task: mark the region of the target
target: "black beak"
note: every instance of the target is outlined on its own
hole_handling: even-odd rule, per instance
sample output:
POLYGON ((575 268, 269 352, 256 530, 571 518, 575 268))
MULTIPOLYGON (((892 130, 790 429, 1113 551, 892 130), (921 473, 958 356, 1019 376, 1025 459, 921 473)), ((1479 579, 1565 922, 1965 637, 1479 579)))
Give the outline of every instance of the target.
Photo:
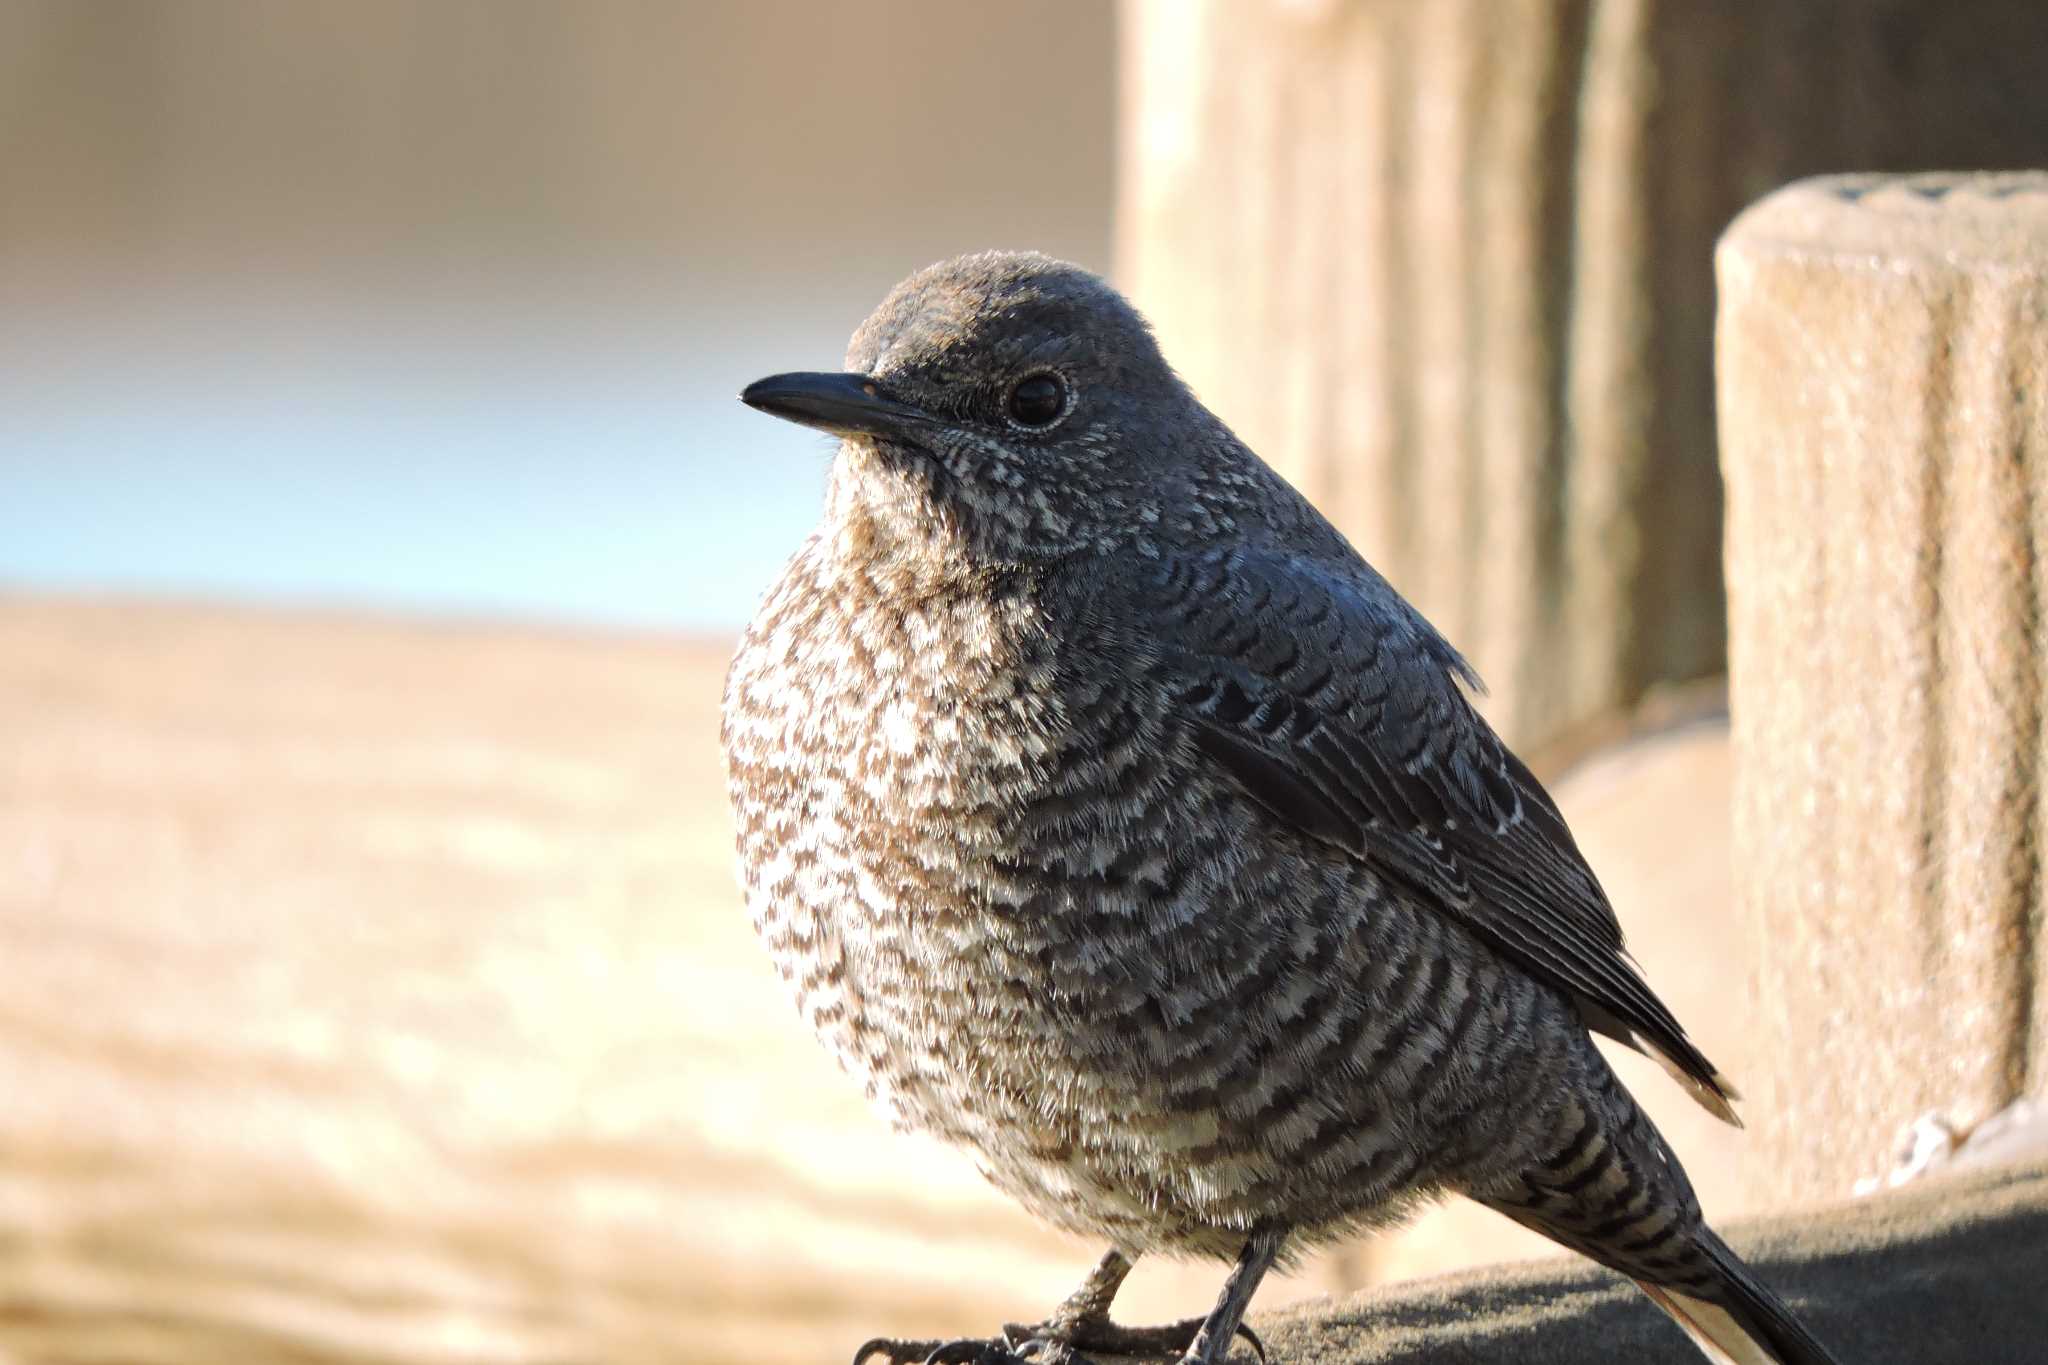
POLYGON ((899 435, 914 426, 929 425, 932 419, 921 410, 888 397, 874 380, 857 373, 788 373, 758 380, 745 388, 739 398, 752 408, 799 424, 842 435, 857 434, 899 435))

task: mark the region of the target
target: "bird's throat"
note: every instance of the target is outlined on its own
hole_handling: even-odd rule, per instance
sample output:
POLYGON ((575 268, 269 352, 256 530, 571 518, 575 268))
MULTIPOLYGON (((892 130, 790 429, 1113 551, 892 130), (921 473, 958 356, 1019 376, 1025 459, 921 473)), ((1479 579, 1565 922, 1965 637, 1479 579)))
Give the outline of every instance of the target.
POLYGON ((987 569, 987 550, 973 533, 972 521, 952 494, 950 476, 931 459, 907 450, 878 450, 870 439, 846 440, 832 469, 826 502, 825 529, 834 557, 907 585, 934 584, 980 575, 987 569))

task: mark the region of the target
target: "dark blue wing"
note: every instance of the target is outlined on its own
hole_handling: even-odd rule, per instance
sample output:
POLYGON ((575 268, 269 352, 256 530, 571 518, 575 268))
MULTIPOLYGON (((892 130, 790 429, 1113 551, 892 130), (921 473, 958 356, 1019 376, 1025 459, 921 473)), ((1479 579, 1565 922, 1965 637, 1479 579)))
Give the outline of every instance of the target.
POLYGON ((1321 842, 1361 858, 1575 1001, 1589 1026, 1652 1053, 1709 1109, 1732 1122, 1731 1089, 1635 971, 1611 906, 1548 794, 1474 709, 1460 684, 1478 687, 1469 666, 1418 613, 1362 563, 1348 575, 1304 559, 1240 550, 1158 561, 1128 599, 1139 609, 1132 621, 1199 749, 1274 817, 1321 842))

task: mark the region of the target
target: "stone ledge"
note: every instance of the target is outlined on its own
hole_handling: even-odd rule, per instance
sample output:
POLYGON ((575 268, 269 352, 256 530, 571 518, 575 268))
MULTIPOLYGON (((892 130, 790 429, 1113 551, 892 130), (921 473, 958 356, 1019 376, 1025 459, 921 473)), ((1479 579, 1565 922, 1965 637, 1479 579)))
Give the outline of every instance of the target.
MULTIPOLYGON (((1801 1216, 1734 1224, 1728 1240, 1844 1360, 1862 1365, 1971 1365, 2039 1359, 2043 1348, 2040 1294, 2048 1282, 2048 1161, 1927 1181, 1890 1194, 1801 1216)), ((1452 1361, 1569 1365, 1611 1360, 1646 1365, 1699 1365, 1700 1355, 1636 1289, 1590 1263, 1573 1260, 1504 1267, 1297 1307, 1253 1320, 1278 1365, 1440 1365, 1452 1361)))

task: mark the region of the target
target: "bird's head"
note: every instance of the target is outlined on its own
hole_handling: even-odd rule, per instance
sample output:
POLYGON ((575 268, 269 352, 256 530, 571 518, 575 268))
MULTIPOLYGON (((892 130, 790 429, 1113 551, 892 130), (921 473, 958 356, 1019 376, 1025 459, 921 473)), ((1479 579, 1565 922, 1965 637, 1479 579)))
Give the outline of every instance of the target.
POLYGON ((1109 285, 1079 267, 1036 254, 990 252, 955 258, 920 271, 896 287, 851 339, 844 373, 795 373, 759 380, 740 395, 749 406, 842 436, 827 516, 902 546, 985 562, 1031 562, 1165 533, 1184 522, 1215 519, 1204 494, 1239 461, 1241 448, 1197 402, 1165 362, 1142 316, 1109 285))

